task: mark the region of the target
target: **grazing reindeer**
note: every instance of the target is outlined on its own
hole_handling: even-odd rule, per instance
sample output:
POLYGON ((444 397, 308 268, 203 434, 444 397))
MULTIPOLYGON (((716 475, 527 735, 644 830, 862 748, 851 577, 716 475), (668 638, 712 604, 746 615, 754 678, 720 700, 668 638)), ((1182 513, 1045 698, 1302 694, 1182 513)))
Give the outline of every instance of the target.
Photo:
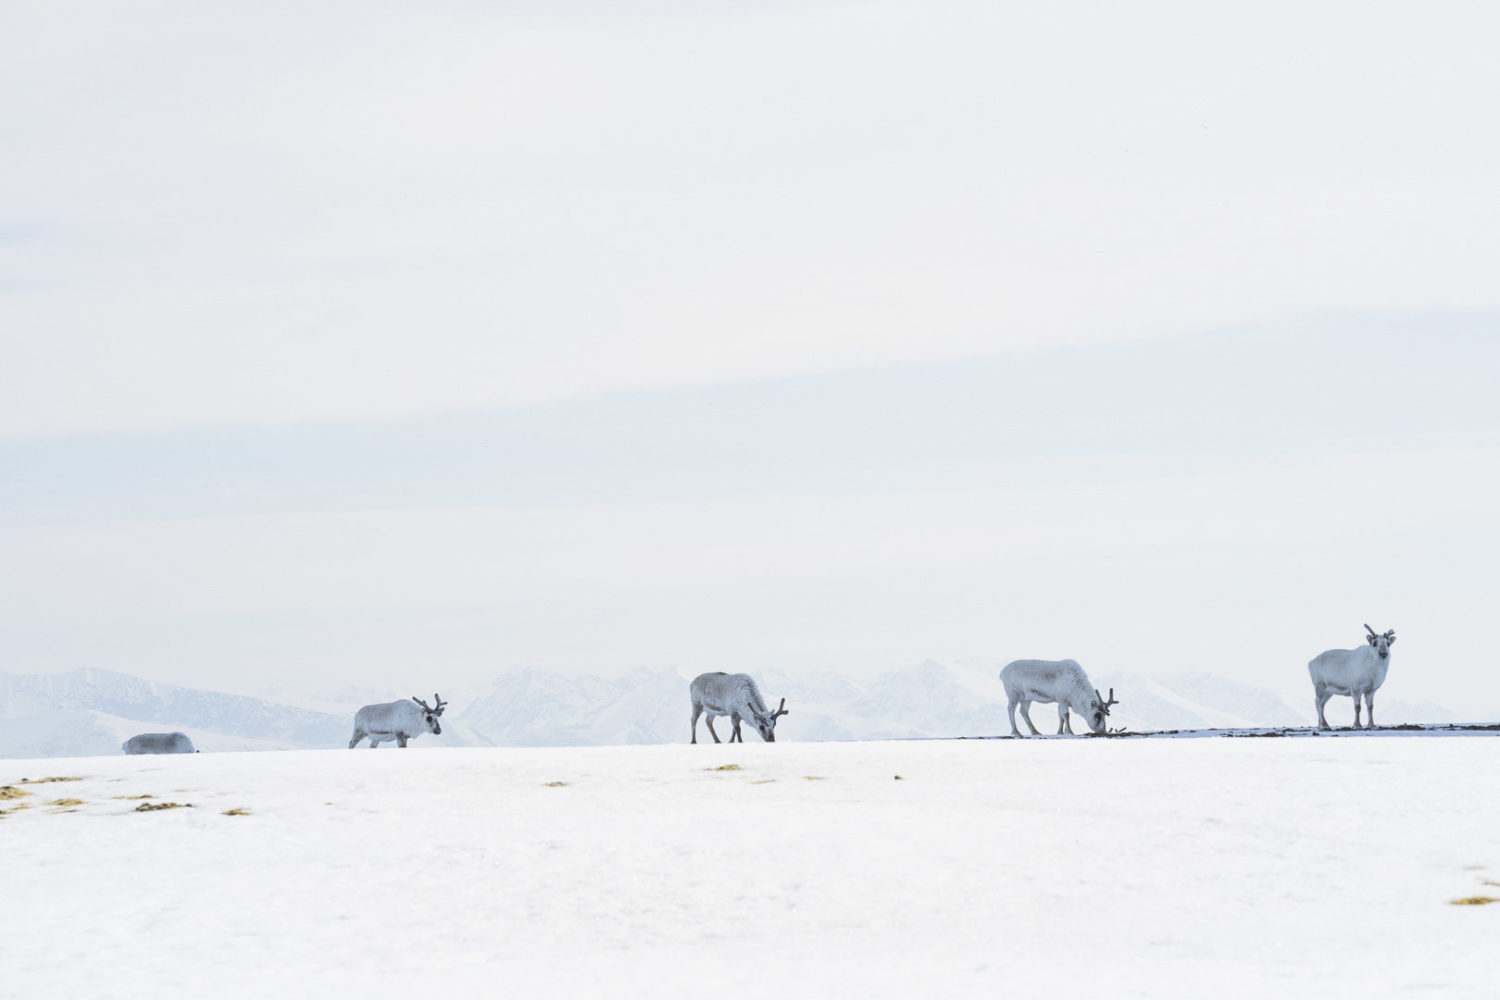
POLYGON ((1039 732, 1028 716, 1031 702, 1057 703, 1059 715, 1059 734, 1074 734, 1070 724, 1069 709, 1081 715, 1095 734, 1104 733, 1110 706, 1117 704, 1111 687, 1107 700, 1092 686, 1080 665, 1075 660, 1065 659, 1060 661, 1016 660, 1002 669, 999 676, 1007 695, 1007 707, 1013 738, 1021 735, 1016 725, 1015 710, 1019 703, 1022 717, 1034 736, 1039 732))
POLYGON ((439 719, 447 703, 435 693, 432 707, 419 698, 364 706, 356 714, 354 733, 348 745, 351 750, 363 739, 368 737, 371 748, 377 748, 381 742, 395 740, 400 748, 406 748, 408 740, 427 732, 441 734, 439 719))
POLYGON ((785 697, 775 712, 768 710, 753 679, 747 674, 727 674, 719 671, 701 674, 691 682, 690 693, 692 708, 692 743, 696 744, 696 725, 700 715, 706 713, 707 727, 715 743, 721 743, 711 722, 717 715, 729 715, 732 721, 732 733, 729 742, 743 742, 740 724, 742 717, 753 721, 765 743, 774 742, 775 719, 790 713, 785 708, 785 697))
POLYGON ((1309 662, 1308 669, 1314 687, 1319 729, 1331 729, 1324 714, 1324 708, 1331 695, 1351 696, 1354 703, 1354 729, 1363 728, 1360 719, 1360 701, 1363 696, 1367 712, 1368 728, 1376 728, 1373 716, 1373 694, 1385 681, 1390 661, 1390 648, 1396 637, 1393 629, 1377 635, 1366 623, 1367 645, 1350 650, 1336 649, 1323 652, 1309 662))
POLYGON ((121 749, 125 754, 164 754, 193 753, 197 752, 190 738, 182 732, 175 731, 171 733, 147 733, 134 736, 123 743, 121 749))

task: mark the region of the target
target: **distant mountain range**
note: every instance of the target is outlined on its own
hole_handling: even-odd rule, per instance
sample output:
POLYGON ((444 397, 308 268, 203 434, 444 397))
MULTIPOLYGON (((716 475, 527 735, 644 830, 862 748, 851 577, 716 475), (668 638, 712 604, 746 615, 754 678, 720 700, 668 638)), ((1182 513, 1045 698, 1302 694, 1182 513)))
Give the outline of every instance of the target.
MULTIPOLYGON (((778 721, 778 739, 816 741, 1003 735, 1010 732, 1003 691, 998 679, 1000 664, 926 662, 861 681, 830 672, 766 669, 755 676, 763 695, 773 708, 785 696, 790 714, 778 721)), ((682 742, 690 737, 689 672, 640 670, 619 678, 575 677, 525 670, 499 676, 490 691, 472 701, 457 719, 497 745, 603 745, 682 742)), ((1305 710, 1299 710, 1269 691, 1200 673, 1154 680, 1125 674, 1099 675, 1099 688, 1113 687, 1120 703, 1111 714, 1111 726, 1134 730, 1303 726, 1312 722, 1310 689, 1305 710)), ((1377 699, 1377 716, 1382 724, 1458 722, 1454 712, 1432 704, 1415 705, 1377 699)), ((1055 706, 1033 705, 1031 717, 1043 734, 1057 730, 1055 706)), ((1331 722, 1353 716, 1348 700, 1328 707, 1331 722)), ((699 741, 711 739, 700 719, 699 741)), ((727 724, 716 724, 721 738, 728 738, 727 724)))
MULTIPOLYGON (((182 730, 204 751, 342 747, 349 738, 353 713, 362 703, 397 698, 350 691, 300 704, 179 687, 103 670, 87 669, 56 675, 0 675, 0 758, 110 755, 119 753, 122 741, 139 732, 182 730), (343 714, 333 711, 347 698, 343 714)), ((411 747, 613 745, 685 742, 689 737, 688 672, 643 669, 618 677, 570 676, 531 670, 509 672, 444 722, 444 733, 414 741, 411 747)), ((771 706, 784 697, 791 712, 777 723, 779 739, 805 741, 993 736, 1009 733, 998 664, 926 662, 861 681, 830 672, 766 670, 757 673, 758 684, 771 706)), ((1311 699, 1302 711, 1268 691, 1201 673, 1154 679, 1121 674, 1099 676, 1100 690, 1113 687, 1120 703, 1111 716, 1111 726, 1133 730, 1306 726, 1311 723, 1311 699)), ((1384 725, 1459 722, 1454 712, 1433 704, 1416 705, 1377 699, 1377 717, 1384 725)), ((1058 714, 1052 705, 1033 705, 1032 718, 1043 734, 1056 731, 1058 714)), ((1347 700, 1335 699, 1329 708, 1330 720, 1345 725, 1352 713, 1347 700)), ((728 739, 727 719, 716 724, 721 738, 728 739)), ((711 741, 705 726, 699 725, 699 741, 711 741)))
POLYGON ((119 753, 122 741, 139 732, 181 730, 193 738, 195 745, 204 750, 274 749, 333 745, 352 728, 348 719, 260 699, 180 687, 104 670, 82 669, 58 675, 0 675, 0 756, 83 756, 119 753))

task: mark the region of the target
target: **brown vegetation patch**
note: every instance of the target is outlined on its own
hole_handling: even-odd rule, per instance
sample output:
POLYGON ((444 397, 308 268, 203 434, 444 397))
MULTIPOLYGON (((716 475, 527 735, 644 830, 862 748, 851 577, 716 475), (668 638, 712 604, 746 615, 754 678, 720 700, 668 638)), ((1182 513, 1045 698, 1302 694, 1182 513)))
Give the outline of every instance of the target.
POLYGON ((140 800, 153 798, 153 796, 149 794, 142 794, 140 795, 128 795, 112 796, 111 798, 119 800, 140 800))
POLYGON ((193 807, 191 803, 185 804, 172 802, 150 803, 143 803, 136 807, 134 811, 139 812, 147 812, 188 807, 189 808, 193 807))
POLYGON ((223 815, 230 816, 250 815, 250 811, 242 808, 234 808, 223 812, 223 815))
POLYGON ((546 783, 546 787, 566 787, 568 783, 563 781, 552 781, 546 783))
POLYGON ((810 776, 805 776, 805 780, 811 781, 815 781, 826 780, 823 776, 816 776, 808 775, 810 776))
POLYGON ((1452 900, 1451 903, 1455 905, 1482 905, 1500 902, 1500 900, 1494 897, 1484 896, 1475 896, 1452 900))
POLYGON ((59 782, 68 782, 85 780, 81 777, 46 777, 39 779, 22 779, 16 784, 41 784, 59 782))
POLYGON ((11 786, 0 786, 0 800, 11 800, 16 799, 33 794, 33 793, 11 786))
POLYGON ((742 769, 740 765, 736 764, 727 764, 716 767, 705 769, 711 771, 738 771, 742 769))
POLYGON ((45 804, 50 806, 61 807, 76 806, 84 804, 84 800, 73 798, 61 798, 45 804))
POLYGON ((749 782, 752 784, 759 784, 772 783, 776 781, 776 779, 762 779, 749 782))

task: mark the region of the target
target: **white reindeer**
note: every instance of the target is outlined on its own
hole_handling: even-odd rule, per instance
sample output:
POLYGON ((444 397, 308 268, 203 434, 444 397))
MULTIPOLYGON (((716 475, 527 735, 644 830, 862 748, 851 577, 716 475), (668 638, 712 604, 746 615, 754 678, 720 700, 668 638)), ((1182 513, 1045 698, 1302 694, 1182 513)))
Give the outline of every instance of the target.
POLYGON ((439 719, 447 703, 435 693, 433 706, 418 698, 364 706, 356 713, 354 733, 348 745, 351 750, 363 739, 368 737, 371 748, 377 748, 381 742, 395 740, 400 748, 406 748, 408 740, 427 732, 441 734, 439 719))
POLYGON ((1390 661, 1390 648, 1396 637, 1393 629, 1377 635, 1366 623, 1367 645, 1350 650, 1338 649, 1325 651, 1309 662, 1308 669, 1314 687, 1319 730, 1331 729, 1324 714, 1324 708, 1331 695, 1351 696, 1354 704, 1354 728, 1365 728, 1360 721, 1361 696, 1364 700, 1369 728, 1375 728, 1373 713, 1373 694, 1385 681, 1390 661))
POLYGON ((179 730, 169 733, 146 733, 133 736, 122 744, 121 750, 127 754, 162 754, 193 753, 197 752, 190 738, 179 730))
POLYGON ((1007 707, 1013 738, 1021 735, 1016 725, 1015 710, 1019 703, 1022 717, 1034 736, 1039 733, 1029 716, 1031 702, 1057 703, 1059 715, 1059 734, 1074 734, 1070 724, 1069 709, 1081 715, 1095 734, 1104 733, 1110 706, 1117 704, 1111 687, 1107 700, 1092 686, 1080 665, 1072 659, 1053 661, 1027 659, 1014 661, 1001 670, 999 676, 1007 695, 1007 707))
POLYGON ((691 682, 690 695, 692 706, 692 743, 696 744, 696 727, 700 714, 706 713, 707 727, 716 744, 721 742, 712 724, 714 717, 727 714, 732 720, 732 732, 729 742, 743 742, 740 724, 742 717, 753 721, 765 743, 773 742, 776 719, 789 713, 783 697, 778 708, 774 713, 768 709, 753 679, 748 674, 729 674, 722 672, 711 672, 700 675, 691 682))

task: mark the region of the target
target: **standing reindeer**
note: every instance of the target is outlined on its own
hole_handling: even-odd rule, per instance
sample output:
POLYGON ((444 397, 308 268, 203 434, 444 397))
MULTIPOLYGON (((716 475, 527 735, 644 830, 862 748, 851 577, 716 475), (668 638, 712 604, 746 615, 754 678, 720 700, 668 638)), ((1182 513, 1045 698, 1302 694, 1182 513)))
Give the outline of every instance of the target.
POLYGON ((419 698, 364 706, 356 714, 354 733, 348 746, 351 750, 363 739, 368 737, 371 748, 377 748, 381 742, 395 740, 400 748, 406 748, 408 740, 427 732, 441 734, 439 719, 447 703, 435 693, 432 707, 419 698))
POLYGON ((1111 687, 1107 700, 1092 686, 1080 665, 1075 660, 1065 659, 1058 661, 1032 660, 1016 660, 1002 669, 999 676, 1007 695, 1007 707, 1013 738, 1021 735, 1016 725, 1015 710, 1019 704, 1022 717, 1033 735, 1040 734, 1028 715, 1031 702, 1057 703, 1059 715, 1059 734, 1073 735, 1069 714, 1070 709, 1082 716, 1094 734, 1105 733, 1109 708, 1117 703, 1111 687))
POLYGON ((729 742, 743 741, 740 723, 742 718, 748 718, 754 723, 765 742, 775 742, 774 731, 777 718, 787 714, 784 697, 775 713, 768 709, 753 679, 747 674, 728 674, 720 671, 701 674, 690 683, 690 695, 692 706, 692 743, 696 744, 696 727, 700 714, 706 713, 707 727, 715 743, 721 743, 711 723, 717 715, 729 715, 732 721, 732 732, 729 742))
POLYGON ((1324 714, 1324 707, 1332 695, 1351 696, 1354 703, 1354 729, 1363 728, 1360 720, 1362 696, 1365 704, 1368 728, 1376 728, 1373 713, 1373 694, 1385 681, 1390 661, 1390 648, 1396 637, 1393 629, 1379 635, 1365 623, 1367 632, 1366 645, 1350 650, 1336 649, 1323 652, 1309 662, 1308 669, 1314 687, 1319 730, 1331 728, 1324 714))

